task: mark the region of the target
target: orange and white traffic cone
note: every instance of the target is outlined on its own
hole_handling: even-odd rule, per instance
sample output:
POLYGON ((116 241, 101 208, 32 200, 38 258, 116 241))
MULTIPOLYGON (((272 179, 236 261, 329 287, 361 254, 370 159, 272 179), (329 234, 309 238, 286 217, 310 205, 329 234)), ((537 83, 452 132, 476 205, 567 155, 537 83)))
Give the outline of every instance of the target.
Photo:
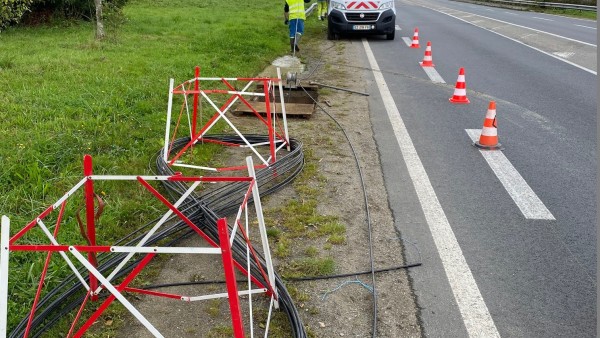
POLYGON ((479 141, 474 143, 475 146, 482 149, 493 150, 502 150, 502 146, 498 141, 497 129, 496 112, 496 106, 495 101, 490 101, 489 105, 484 122, 479 141))
POLYGON ((433 67, 435 66, 432 61, 432 53, 431 42, 429 41, 428 40, 427 44, 423 60, 420 64, 423 67, 433 67))
POLYGON ((452 97, 448 100, 453 103, 466 104, 470 103, 470 102, 466 95, 466 90, 465 75, 464 68, 460 67, 459 73, 454 92, 453 97, 452 97))
POLYGON ((411 48, 420 48, 418 36, 418 28, 415 28, 413 38, 412 43, 410 47, 411 48))

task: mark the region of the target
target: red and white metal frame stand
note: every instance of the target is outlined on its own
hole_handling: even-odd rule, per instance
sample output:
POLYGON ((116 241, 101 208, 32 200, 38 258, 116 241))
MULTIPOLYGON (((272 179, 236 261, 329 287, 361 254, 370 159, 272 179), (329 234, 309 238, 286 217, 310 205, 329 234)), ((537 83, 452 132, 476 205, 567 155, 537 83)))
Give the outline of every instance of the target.
MULTIPOLYGON (((81 337, 114 300, 118 300, 155 337, 164 337, 125 297, 124 292, 136 293, 179 300, 186 302, 218 298, 228 298, 233 329, 235 338, 244 337, 244 327, 239 300, 239 296, 245 295, 249 296, 249 316, 253 319, 252 294, 265 293, 270 297, 269 314, 266 325, 267 333, 272 309, 277 303, 274 273, 252 157, 246 158, 249 177, 214 177, 173 175, 169 176, 134 176, 92 175, 92 158, 86 155, 84 162, 85 177, 55 203, 39 215, 11 238, 10 233, 10 220, 7 216, 2 216, 0 246, 0 338, 7 335, 8 296, 8 268, 10 251, 23 251, 46 252, 47 256, 26 329, 25 337, 27 338, 44 283, 43 279, 48 269, 51 253, 58 252, 88 292, 83 301, 68 333, 67 337, 81 337), (97 245, 95 236, 94 201, 94 181, 107 181, 105 180, 137 181, 169 209, 136 246, 119 246, 97 245), (227 292, 195 296, 190 296, 139 289, 129 285, 156 255, 165 254, 212 254, 221 255, 226 281, 227 292), (217 221, 219 239, 218 245, 181 212, 178 207, 198 186, 202 182, 249 182, 230 234, 228 222, 223 218, 217 221), (67 200, 83 186, 86 199, 87 227, 88 234, 87 245, 67 244, 59 244, 57 238, 67 200), (200 236, 204 238, 212 247, 145 247, 147 241, 174 213, 200 236), (192 182, 191 186, 178 201, 172 204, 147 182, 151 181, 171 181, 192 182), (247 204, 251 194, 253 198, 267 272, 264 271, 257 254, 251 244, 249 229, 249 216, 247 204), (104 252, 119 252, 128 254, 107 278, 99 271, 96 262, 96 254, 104 252), (20 245, 14 243, 36 226, 41 229, 51 244, 32 244, 20 245), (246 244, 246 267, 232 258, 231 246, 238 230, 246 244), (105 288, 110 294, 81 326, 77 327, 78 322, 88 301, 97 301, 99 292, 105 288), (144 254, 144 257, 120 283, 116 284, 111 280, 135 254, 144 254), (53 235, 48 229, 43 220, 60 207, 53 235), (248 290, 238 290, 235 273, 236 268, 248 278, 248 290), (267 285, 265 285, 252 275, 250 270, 251 262, 254 262, 267 285), (89 286, 73 262, 77 262, 87 270, 90 275, 89 286), (245 227, 239 227, 244 220, 245 227), (70 260, 68 254, 76 260, 70 260), (252 283, 258 288, 252 289, 252 283), (87 252, 87 258, 82 254, 87 252)), ((254 323, 249 323, 251 336, 253 336, 254 323)))
POLYGON ((175 87, 174 79, 170 79, 166 126, 165 131, 163 160, 171 166, 178 166, 213 171, 221 171, 245 169, 245 166, 218 168, 202 166, 195 164, 186 163, 181 159, 184 153, 200 141, 217 143, 222 145, 249 148, 261 163, 258 167, 267 167, 276 161, 277 151, 286 146, 289 152, 290 146, 281 76, 279 68, 277 72, 277 78, 260 77, 256 78, 233 78, 199 77, 199 68, 196 66, 195 73, 196 77, 175 87), (250 143, 226 115, 226 114, 238 100, 252 110, 253 114, 267 127, 269 143, 250 143), (236 144, 212 140, 204 138, 210 130, 219 120, 224 120, 242 140, 244 144, 236 144), (170 144, 176 138, 181 122, 181 116, 185 111, 189 126, 189 142, 175 154, 171 156, 170 144), (198 112, 201 104, 200 98, 206 101, 215 112, 209 120, 198 130, 198 112), (275 93, 274 83, 279 84, 279 93, 282 113, 283 128, 277 124, 276 111, 272 109, 271 95, 275 93), (183 101, 179 116, 172 134, 171 129, 173 114, 173 102, 175 95, 182 95, 183 101), (253 100, 247 100, 246 97, 265 97, 266 119, 262 117, 252 104, 253 100), (200 81, 224 85, 226 89, 207 89, 200 86, 200 81), (211 97, 218 94, 230 96, 220 108, 211 97), (261 83, 263 87, 262 93, 248 91, 251 86, 256 83, 261 83), (263 155, 255 148, 263 145, 269 145, 269 155, 263 155), (240 91, 236 90, 232 83, 237 81, 245 83, 244 88, 240 91), (187 95, 193 95, 193 108, 190 114, 187 95))

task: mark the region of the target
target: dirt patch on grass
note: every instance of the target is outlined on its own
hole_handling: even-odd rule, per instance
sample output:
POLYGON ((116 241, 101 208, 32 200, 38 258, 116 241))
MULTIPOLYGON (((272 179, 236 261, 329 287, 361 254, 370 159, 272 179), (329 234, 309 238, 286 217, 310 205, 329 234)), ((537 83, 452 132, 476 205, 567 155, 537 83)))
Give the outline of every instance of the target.
MULTIPOLYGON (((337 123, 319 109, 308 119, 288 119, 290 135, 305 144, 306 168, 293 184, 263 200, 276 272, 284 277, 310 337, 371 337, 373 325, 373 285, 370 273, 342 278, 306 281, 288 281, 292 277, 366 272, 371 269, 369 239, 372 239, 373 264, 376 269, 405 265, 400 244, 389 208, 377 151, 370 124, 368 101, 365 96, 329 89, 321 89, 319 103, 336 119, 337 123), (338 123, 343 127, 355 151, 361 168, 368 197, 371 224, 369 229, 361 182, 354 155, 338 123)), ((231 337, 231 332, 226 299, 187 303, 169 299, 142 297, 134 302, 141 312, 167 337, 231 337)), ((305 85, 310 80, 367 93, 366 72, 347 65, 356 65, 361 48, 359 43, 348 41, 324 42, 303 45, 301 56, 308 70, 299 75, 305 85)), ((406 270, 394 270, 375 274, 375 289, 377 300, 377 337, 421 337, 417 313, 406 270)), ((169 258, 156 281, 162 283, 223 279, 219 259, 179 256, 169 258)), ((118 333, 117 337, 146 337, 151 336, 133 317, 118 333)), ((195 295, 204 292, 225 292, 224 285, 215 284, 206 286, 189 286, 177 289, 177 293, 195 295)), ((284 316, 277 311, 271 329, 271 337, 289 337, 284 316)), ((243 129, 252 130, 256 122, 249 116, 234 116, 236 125, 244 125, 243 129)), ((253 322, 259 323, 266 318, 266 305, 254 299, 258 311, 253 322)), ((198 239, 187 239, 184 245, 201 245, 198 239)), ((242 311, 247 317, 247 301, 243 299, 242 311)))

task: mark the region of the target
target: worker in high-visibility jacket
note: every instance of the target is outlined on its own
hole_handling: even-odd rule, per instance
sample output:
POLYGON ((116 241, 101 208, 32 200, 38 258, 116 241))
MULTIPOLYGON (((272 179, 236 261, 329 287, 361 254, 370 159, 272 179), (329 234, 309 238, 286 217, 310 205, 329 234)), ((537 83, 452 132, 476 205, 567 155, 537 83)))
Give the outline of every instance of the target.
POLYGON ((289 26, 289 32, 291 52, 300 51, 298 46, 301 37, 304 32, 304 22, 306 18, 305 13, 304 3, 309 3, 311 0, 286 0, 284 10, 285 24, 289 26))
POLYGON ((325 20, 327 13, 328 4, 328 0, 317 0, 317 9, 318 19, 322 21, 323 20, 325 20))

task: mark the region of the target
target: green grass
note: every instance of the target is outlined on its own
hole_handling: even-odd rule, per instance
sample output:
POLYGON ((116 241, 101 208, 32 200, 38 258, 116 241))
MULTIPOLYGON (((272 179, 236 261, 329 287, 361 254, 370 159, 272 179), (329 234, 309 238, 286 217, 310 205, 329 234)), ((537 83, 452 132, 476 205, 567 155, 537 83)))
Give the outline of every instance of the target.
POLYGON ((571 17, 587 19, 596 20, 597 18, 597 12, 593 11, 585 11, 573 9, 534 9, 534 11, 541 12, 549 14, 559 15, 571 17))
MULTIPOLYGON (((279 258, 286 258, 291 256, 294 247, 298 246, 298 238, 318 239, 326 236, 325 250, 331 249, 330 244, 341 245, 346 243, 346 226, 340 222, 337 216, 319 214, 317 210, 318 200, 326 186, 326 179, 319 171, 318 163, 310 147, 305 146, 305 157, 306 163, 303 171, 294 181, 293 186, 298 196, 286 202, 284 206, 273 210, 266 210, 267 223, 272 225, 268 231, 275 256, 279 258)), ((316 252, 310 250, 304 254, 313 257, 317 256, 316 252)))
POLYGON ((334 259, 328 257, 326 258, 307 258, 294 260, 288 264, 283 265, 280 270, 281 274, 284 278, 297 278, 311 276, 324 276, 333 274, 335 265, 334 259))
POLYGON ((216 318, 221 315, 221 308, 220 310, 221 304, 221 299, 212 299, 208 301, 207 300, 206 310, 205 310, 209 315, 210 317, 215 318, 216 318))
MULTIPOLYGON (((107 38, 101 41, 94 40, 94 27, 91 23, 60 22, 45 26, 12 28, 0 33, 0 116, 2 141, 0 145, 0 213, 11 217, 12 235, 55 201, 82 178, 82 158, 85 153, 93 156, 95 174, 147 174, 151 172, 151 159, 163 143, 169 78, 174 78, 177 84, 193 77, 193 66, 202 67, 202 76, 221 76, 242 77, 255 75, 276 57, 285 54, 288 48, 287 31, 282 22, 282 5, 268 0, 257 0, 243 3, 203 0, 171 1, 130 0, 121 16, 115 16, 107 25, 107 38)), ((99 243, 107 245, 164 212, 164 208, 136 183, 111 183, 96 184, 97 191, 102 191, 107 206, 98 226, 99 243)), ((10 260, 9 309, 9 329, 25 316, 31 305, 45 255, 32 253, 13 253, 10 260)), ((79 192, 70 199, 59 239, 61 243, 83 243, 75 218, 75 212, 83 203, 79 192)), ((46 282, 47 291, 68 273, 65 263, 55 255, 46 282)), ((19 243, 48 243, 42 232, 34 231, 19 243)), ((51 230, 56 217, 51 215, 46 223, 51 230)), ((207 161, 219 150, 211 149, 207 161)))
POLYGON ((234 327, 230 326, 220 325, 222 326, 217 326, 210 329, 208 333, 207 337, 212 338, 225 338, 232 337, 234 333, 233 328, 234 327))

